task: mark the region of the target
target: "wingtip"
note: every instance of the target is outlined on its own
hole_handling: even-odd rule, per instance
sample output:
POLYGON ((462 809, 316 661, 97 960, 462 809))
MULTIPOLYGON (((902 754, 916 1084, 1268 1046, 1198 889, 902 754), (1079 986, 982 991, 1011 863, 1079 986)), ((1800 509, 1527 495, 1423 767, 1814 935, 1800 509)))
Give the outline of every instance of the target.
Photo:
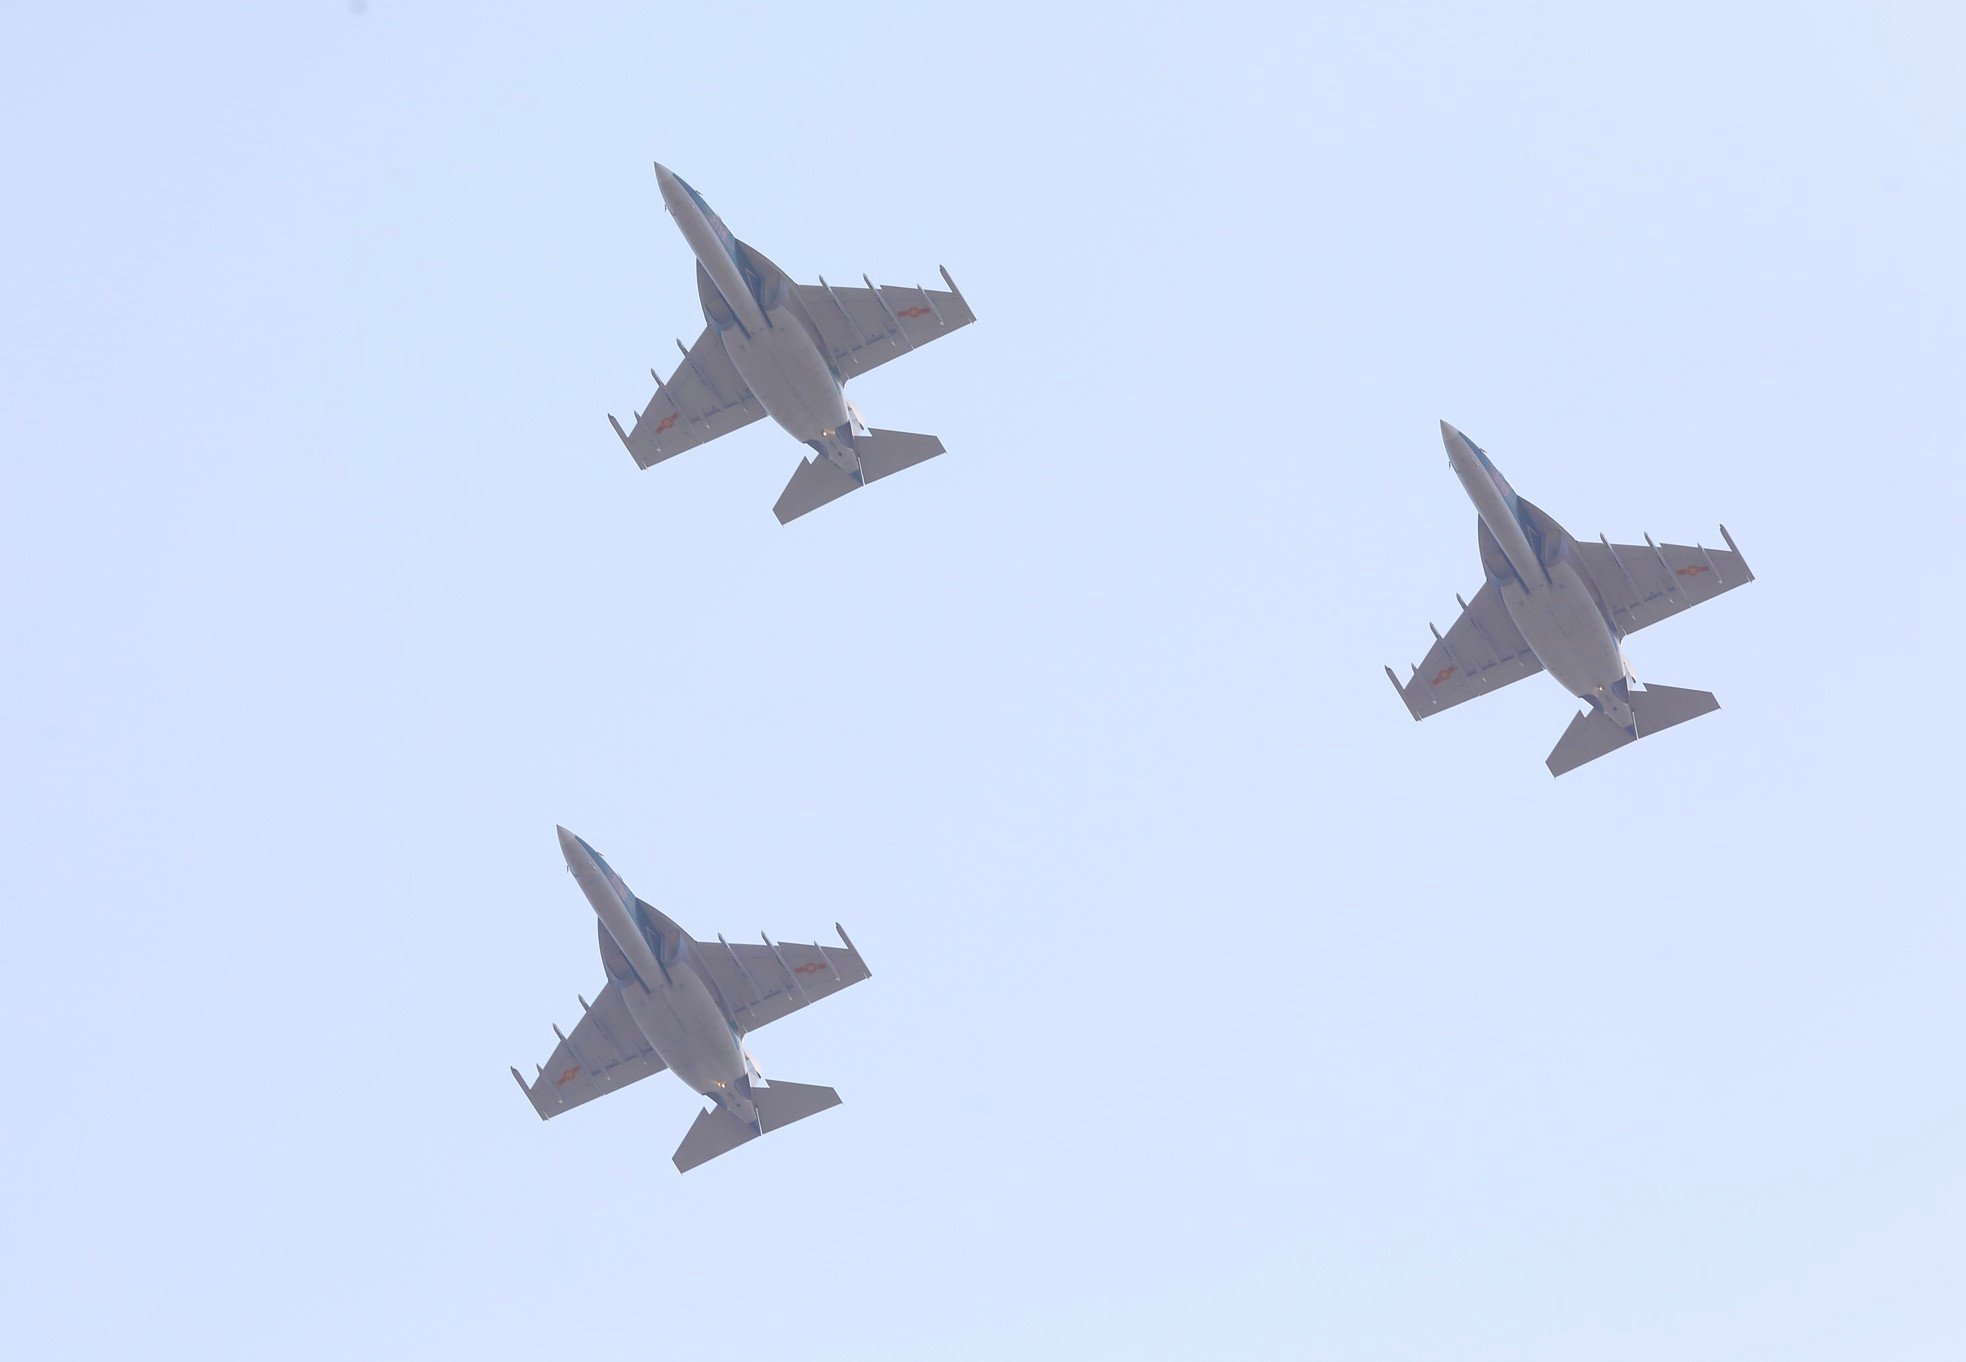
POLYGON ((1748 580, 1754 580, 1753 570, 1746 564, 1744 555, 1740 551, 1731 536, 1726 526, 1721 522, 1719 529, 1726 546, 1740 561, 1742 569, 1746 572, 1748 580))
POLYGON ((835 927, 836 932, 848 951, 864 971, 871 977, 871 970, 840 923, 836 922, 835 927))
POLYGON ((1418 723, 1422 716, 1414 708, 1394 669, 1389 666, 1385 666, 1384 671, 1397 694, 1413 719, 1418 723))
POLYGON ((938 265, 938 271, 949 290, 969 313, 973 319, 975 315, 973 307, 969 305, 965 296, 956 284, 946 266, 938 265))

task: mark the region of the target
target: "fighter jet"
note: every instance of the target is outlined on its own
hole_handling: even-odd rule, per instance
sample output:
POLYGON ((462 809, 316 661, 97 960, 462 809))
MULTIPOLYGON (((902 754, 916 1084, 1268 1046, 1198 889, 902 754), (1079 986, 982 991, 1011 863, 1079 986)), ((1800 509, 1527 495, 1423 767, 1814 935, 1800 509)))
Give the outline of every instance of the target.
POLYGON ((1643 546, 1579 542, 1544 512, 1520 498, 1478 445, 1443 420, 1440 427, 1451 465, 1479 512, 1479 549, 1487 580, 1471 603, 1456 597, 1463 611, 1445 636, 1430 625, 1436 643, 1403 685, 1390 666, 1386 672, 1416 721, 1544 669, 1590 708, 1575 717, 1545 763, 1555 777, 1650 734, 1719 708, 1716 698, 1708 692, 1653 685, 1640 689, 1620 647, 1624 636, 1754 579, 1724 526, 1719 529, 1727 549, 1654 543, 1648 534, 1643 546))
POLYGON ((935 436, 868 428, 842 390, 845 382, 975 320, 945 268, 941 272, 947 291, 892 286, 832 287, 822 276, 817 285, 795 284, 757 249, 735 238, 696 190, 659 163, 654 168, 665 204, 696 256, 696 280, 707 329, 683 352, 683 361, 666 384, 651 370, 658 391, 628 433, 611 414, 608 420, 642 469, 767 416, 810 448, 773 508, 782 524, 871 482, 945 452, 935 436))
POLYGON ((570 1036, 553 1027, 559 1043, 530 1085, 515 1067, 512 1074, 543 1121, 667 1068, 713 1104, 699 1114, 672 1160, 684 1172, 777 1128, 837 1105, 841 1099, 832 1088, 779 1081, 766 1085, 744 1044, 747 1033, 870 976, 860 955, 836 923, 843 947, 791 944, 729 945, 720 934, 713 945, 690 938, 676 923, 635 895, 594 848, 561 826, 557 833, 568 866, 598 916, 599 948, 608 979, 591 1005, 581 997, 582 1016, 570 1036))

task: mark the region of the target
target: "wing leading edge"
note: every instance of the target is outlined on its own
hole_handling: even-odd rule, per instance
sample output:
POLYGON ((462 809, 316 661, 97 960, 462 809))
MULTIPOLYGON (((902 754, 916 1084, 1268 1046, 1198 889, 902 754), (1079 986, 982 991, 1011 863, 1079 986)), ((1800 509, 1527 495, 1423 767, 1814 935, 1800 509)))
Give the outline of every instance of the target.
POLYGON ((1627 635, 1755 579, 1724 526, 1719 529, 1727 548, 1710 550, 1700 545, 1655 544, 1648 534, 1643 545, 1614 545, 1601 535, 1597 543, 1578 542, 1576 547, 1615 627, 1627 635))
POLYGON ((691 347, 682 350, 683 360, 666 384, 652 371, 658 390, 630 430, 626 432, 612 415, 608 420, 639 466, 644 469, 756 421, 766 414, 738 373, 716 333, 707 327, 691 347))
POLYGON ((769 941, 768 936, 759 944, 730 944, 720 936, 713 942, 692 941, 693 958, 709 972, 740 1031, 750 1032, 871 976, 869 969, 842 929, 836 925, 843 947, 769 941))
POLYGON ((824 342, 828 356, 844 380, 850 380, 894 358, 973 322, 975 315, 945 269, 940 271, 948 290, 886 285, 876 287, 863 275, 864 287, 834 287, 821 278, 817 285, 794 285, 794 290, 824 342))
POLYGON ((1462 601, 1462 612, 1444 636, 1430 625, 1436 641, 1404 684, 1389 666, 1386 673, 1416 721, 1541 671, 1542 667, 1510 616, 1495 585, 1489 580, 1470 602, 1462 601))
POLYGON ((583 1015, 569 1036, 554 1028, 559 1041, 547 1064, 539 1068, 535 1081, 529 1085, 515 1067, 511 1072, 543 1121, 665 1069, 628 1012, 617 985, 610 981, 591 1006, 582 998, 583 1015))

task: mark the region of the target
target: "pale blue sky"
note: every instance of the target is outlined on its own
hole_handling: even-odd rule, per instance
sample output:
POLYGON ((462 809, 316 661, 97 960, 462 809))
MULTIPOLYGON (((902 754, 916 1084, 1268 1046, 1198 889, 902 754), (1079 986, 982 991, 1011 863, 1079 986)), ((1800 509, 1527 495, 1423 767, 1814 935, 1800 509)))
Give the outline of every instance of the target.
POLYGON ((15 1056, 1 1130, 0 1288, 13 1352, 44 1357, 1256 1357, 1483 1362, 1956 1359, 1966 1338, 1966 1146, 1958 814, 1966 113, 1958 6, 1820 4, 1205 6, 452 5, 14 5, 0 35, 0 384, 1 760, 0 1021, 15 1056), (941 435, 949 455, 783 529, 769 511, 800 451, 766 425, 640 474, 611 434, 701 325, 687 251, 660 208, 657 157, 794 276, 918 282, 948 264, 980 322, 853 387, 871 422, 941 435), (1518 488, 1582 536, 1709 538, 1724 519, 1761 580, 1631 641, 1640 677, 1718 692, 1722 712, 1553 782, 1541 762, 1576 706, 1544 679, 1416 726, 1384 681, 1480 581, 1473 516, 1438 443, 1442 416, 1480 440, 1518 488), (699 934, 854 935, 874 980, 754 1038, 765 1074, 837 1086, 846 1105, 681 1179, 668 1160, 698 1104, 664 1078, 542 1126, 514 1087, 601 979, 591 914, 560 864, 556 821, 592 840, 639 892, 699 934))

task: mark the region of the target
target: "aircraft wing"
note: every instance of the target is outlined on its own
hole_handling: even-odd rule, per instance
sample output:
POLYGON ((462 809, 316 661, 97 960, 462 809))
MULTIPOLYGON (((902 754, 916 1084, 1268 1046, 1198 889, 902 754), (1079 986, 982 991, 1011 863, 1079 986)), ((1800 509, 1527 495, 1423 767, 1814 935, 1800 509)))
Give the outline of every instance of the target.
POLYGON ((1647 536, 1643 545, 1614 545, 1601 537, 1598 543, 1577 542, 1581 558, 1616 627, 1627 635, 1754 579, 1723 525, 1720 532, 1728 547, 1721 550, 1672 544, 1657 545, 1647 536))
POLYGON ((564 1035, 533 1083, 528 1084, 515 1068, 512 1072, 542 1119, 547 1119, 665 1069, 663 1061, 656 1055, 626 1009, 617 984, 609 982, 569 1035, 564 1035))
POLYGON ((1462 612, 1444 636, 1434 629, 1435 643, 1404 685, 1390 667, 1386 671, 1416 721, 1543 670, 1510 616, 1493 581, 1485 583, 1472 602, 1464 602, 1462 612))
POLYGON ((791 943, 729 944, 720 937, 714 943, 692 942, 694 958, 707 966, 740 1031, 752 1031, 871 976, 856 949, 837 926, 844 947, 791 943))
POLYGON ((948 291, 898 286, 874 286, 863 276, 866 287, 833 287, 822 280, 816 285, 794 285, 810 319, 822 335, 827 353, 843 379, 850 380, 898 356, 974 321, 975 317, 945 269, 941 272, 948 291))
POLYGON ((657 392, 628 432, 611 415, 609 420, 640 468, 645 468, 746 425, 766 414, 736 370, 716 333, 708 327, 684 353, 683 361, 666 384, 657 378, 657 392))

